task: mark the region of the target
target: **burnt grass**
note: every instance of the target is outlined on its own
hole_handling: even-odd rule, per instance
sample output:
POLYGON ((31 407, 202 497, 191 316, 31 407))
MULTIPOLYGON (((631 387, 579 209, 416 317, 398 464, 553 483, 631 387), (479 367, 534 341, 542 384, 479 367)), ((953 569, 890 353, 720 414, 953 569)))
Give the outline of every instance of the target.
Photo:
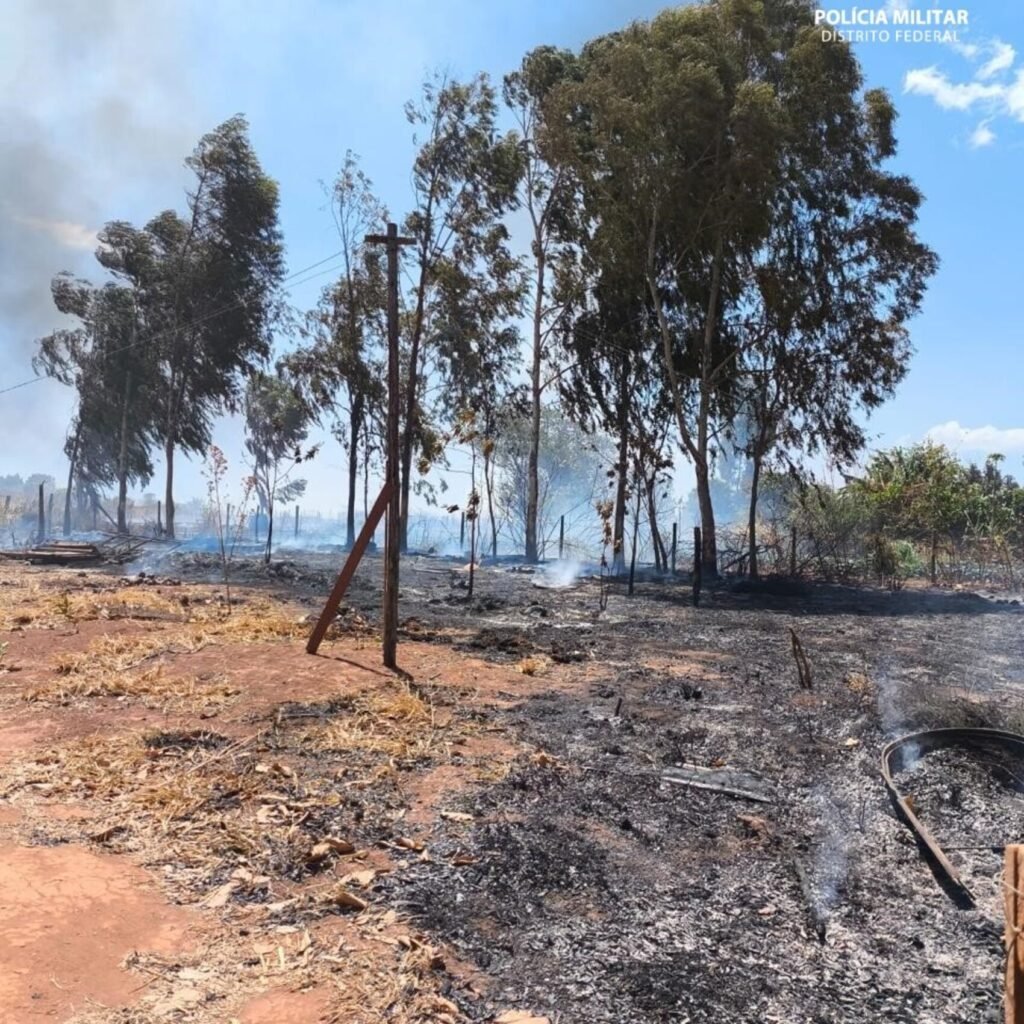
MULTIPOLYGON (((473 816, 471 821, 438 819, 428 840, 429 856, 385 877, 374 894, 480 971, 479 997, 452 991, 469 1019, 482 1020, 507 1007, 530 1009, 560 1024, 651 1022, 977 1023, 1002 1020, 1001 845, 1021 839, 1024 765, 985 762, 956 749, 931 753, 901 774, 901 784, 978 897, 978 907, 963 911, 944 894, 888 802, 878 769, 883 743, 911 729, 967 724, 1019 729, 1024 725, 1024 619, 1019 606, 977 594, 827 585, 714 587, 694 609, 685 583, 645 579, 631 599, 616 583, 603 613, 593 579, 560 591, 535 587, 530 576, 498 567, 479 571, 475 599, 466 600, 462 577, 437 560, 403 562, 402 613, 413 622, 408 634, 502 664, 541 656, 550 670, 494 710, 491 718, 530 748, 499 782, 471 787, 448 806, 473 816), (775 795, 769 804, 666 783, 660 772, 683 762, 755 774, 775 795), (812 668, 813 689, 799 689, 789 629, 795 629, 812 668)), ((372 560, 361 572, 346 603, 375 622, 380 562, 372 560)))

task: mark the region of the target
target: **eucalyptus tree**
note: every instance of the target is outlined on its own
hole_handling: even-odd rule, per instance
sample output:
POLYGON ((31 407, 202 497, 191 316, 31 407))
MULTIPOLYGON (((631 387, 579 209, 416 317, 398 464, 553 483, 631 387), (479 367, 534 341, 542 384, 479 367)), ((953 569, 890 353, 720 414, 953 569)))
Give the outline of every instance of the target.
POLYGON ((505 77, 503 93, 506 105, 514 116, 521 159, 521 175, 518 187, 519 206, 529 217, 530 237, 530 285, 527 310, 531 328, 529 370, 530 439, 527 474, 525 556, 527 563, 538 561, 539 457, 542 400, 546 388, 556 377, 543 378, 544 366, 550 362, 552 333, 558 325, 567 303, 578 294, 578 282, 572 272, 574 266, 572 242, 575 236, 576 187, 568 166, 550 157, 546 116, 547 101, 555 87, 578 78, 579 62, 572 52, 543 45, 526 54, 519 69, 505 77))
POLYGON ((732 268, 762 240, 770 221, 770 201, 778 176, 781 102, 762 74, 778 43, 766 30, 760 5, 752 0, 714 0, 710 3, 665 11, 651 22, 637 24, 584 46, 582 82, 559 88, 560 153, 580 179, 586 213, 601 261, 631 268, 643 278, 659 330, 662 366, 681 447, 694 466, 703 530, 703 573, 717 573, 717 551, 710 482, 718 416, 735 368, 735 342, 723 325, 723 310, 736 288, 732 268))
POLYGON ((331 190, 332 211, 341 245, 342 266, 339 278, 323 290, 316 308, 308 313, 301 330, 307 342, 286 357, 283 363, 304 393, 318 423, 329 413, 334 435, 345 448, 348 458, 346 544, 351 547, 355 538, 355 511, 359 474, 360 446, 367 461, 372 444, 370 434, 383 411, 386 284, 379 254, 364 243, 365 236, 388 218, 385 210, 372 191, 372 183, 360 169, 356 157, 349 151, 331 190))
MULTIPOLYGON (((590 435, 601 432, 615 439, 615 465, 608 471, 609 485, 614 487, 614 509, 611 521, 612 571, 620 574, 626 566, 625 522, 627 510, 639 495, 630 494, 629 479, 640 480, 636 470, 639 459, 645 466, 659 461, 655 456, 664 447, 666 432, 661 427, 670 414, 664 403, 665 390, 656 362, 657 330, 642 276, 620 274, 610 267, 595 267, 578 273, 590 283, 564 317, 561 343, 565 364, 558 383, 564 411, 590 435)), ((655 475, 643 474, 644 492, 655 475)), ((648 508, 649 517, 656 533, 656 519, 648 508)), ((581 248, 582 262, 586 261, 587 245, 581 248)), ((662 550, 655 540, 655 551, 662 550)))
POLYGON ((425 83, 420 103, 407 103, 406 112, 418 148, 412 171, 414 207, 405 220, 404 231, 416 239, 406 260, 411 280, 404 334, 405 393, 400 448, 401 485, 400 504, 401 549, 406 549, 414 454, 419 452, 418 469, 426 468, 439 453, 442 429, 432 421, 431 394, 426 384, 434 369, 454 366, 451 355, 455 345, 495 336, 505 320, 517 313, 522 289, 520 266, 510 253, 503 215, 515 205, 521 157, 514 140, 498 134, 496 93, 486 75, 480 74, 465 84, 439 76, 425 83))
POLYGON ((916 309, 935 259, 912 232, 920 197, 911 183, 882 167, 893 151, 891 105, 881 91, 864 92, 859 67, 847 46, 824 40, 805 2, 762 5, 758 0, 711 0, 675 10, 587 44, 581 56, 583 80, 558 88, 558 152, 579 179, 595 259, 609 266, 631 267, 643 275, 659 329, 662 367, 682 450, 694 466, 703 532, 703 572, 717 572, 711 481, 712 458, 727 447, 732 420, 755 413, 765 433, 755 448, 778 450, 795 436, 845 454, 859 443, 852 406, 872 407, 891 392, 906 360, 905 322, 916 309), (775 395, 764 392, 776 366, 786 383, 775 395))
POLYGON ((145 228, 155 238, 165 307, 157 352, 163 380, 159 399, 161 440, 166 464, 165 519, 167 535, 174 537, 174 461, 176 451, 199 453, 209 447, 212 422, 217 413, 238 409, 244 378, 270 356, 272 331, 283 311, 280 289, 284 274, 283 244, 278 223, 278 186, 263 170, 249 140, 247 120, 237 114, 203 137, 185 163, 194 177, 187 193, 187 216, 166 210, 145 228))
POLYGON ((249 381, 244 398, 245 426, 245 446, 252 470, 252 482, 262 509, 266 512, 268 526, 263 560, 269 562, 272 554, 274 519, 276 505, 294 500, 305 492, 306 481, 292 475, 299 466, 315 456, 319 446, 303 449, 311 424, 311 411, 295 385, 285 377, 257 374, 249 381))
POLYGON ((100 287, 62 273, 53 280, 52 293, 57 310, 78 320, 78 327, 58 330, 40 340, 34 363, 36 370, 77 389, 77 406, 73 427, 65 447, 71 466, 65 504, 65 532, 70 526, 70 496, 75 479, 92 492, 94 499, 102 487, 116 482, 118 489, 116 528, 121 533, 127 533, 127 491, 129 482, 147 483, 154 472, 149 452, 154 439, 153 394, 156 370, 142 328, 138 297, 134 288, 110 282, 100 287))
POLYGON ((756 512, 760 474, 765 461, 774 455, 787 461, 820 451, 840 466, 849 464, 865 444, 862 419, 891 395, 906 372, 911 352, 906 324, 919 310, 928 279, 937 267, 936 255, 916 237, 915 227, 922 196, 910 180, 885 168, 895 151, 895 109, 882 90, 863 91, 863 79, 850 49, 823 42, 813 29, 805 29, 796 40, 778 77, 786 112, 782 175, 774 202, 772 230, 744 268, 744 283, 731 317, 741 338, 742 405, 749 427, 741 446, 753 463, 748 522, 750 572, 757 576, 756 512))

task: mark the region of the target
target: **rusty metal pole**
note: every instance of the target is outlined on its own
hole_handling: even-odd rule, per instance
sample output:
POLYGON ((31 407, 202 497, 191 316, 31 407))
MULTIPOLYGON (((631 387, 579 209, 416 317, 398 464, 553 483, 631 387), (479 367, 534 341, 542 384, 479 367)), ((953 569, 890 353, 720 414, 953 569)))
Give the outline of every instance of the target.
MULTIPOLYGON (((398 266, 400 245, 413 244, 414 239, 399 237, 396 223, 390 222, 385 235, 375 234, 367 235, 365 241, 370 244, 385 244, 387 256, 388 388, 388 406, 386 440, 386 474, 385 487, 391 491, 386 518, 384 587, 382 616, 382 634, 383 662, 386 668, 397 669, 397 632, 401 534, 399 520, 399 421, 400 399, 398 297, 398 266)), ((415 393, 416 380, 409 379, 410 394, 415 393)), ((415 375, 415 367, 410 367, 410 378, 415 375)))
POLYGON ((1005 1024, 1024 1024, 1024 934, 1024 845, 1010 845, 1005 848, 1004 872, 1005 941, 1007 950, 1005 974, 1005 1024))

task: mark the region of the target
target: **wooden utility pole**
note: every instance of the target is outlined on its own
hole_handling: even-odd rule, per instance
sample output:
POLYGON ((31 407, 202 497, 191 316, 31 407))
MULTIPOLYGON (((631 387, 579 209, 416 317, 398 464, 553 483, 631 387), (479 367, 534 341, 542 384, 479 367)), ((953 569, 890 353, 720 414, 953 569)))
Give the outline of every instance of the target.
MULTIPOLYGON (((396 223, 387 224, 386 234, 368 234, 364 240, 369 244, 385 244, 387 257, 388 387, 388 410, 386 440, 386 472, 385 487, 390 493, 386 516, 384 585, 382 619, 383 663, 387 668, 397 669, 397 636, 400 544, 401 536, 399 521, 399 412, 400 405, 398 293, 399 246, 414 244, 415 239, 399 236, 396 223)), ((411 392, 415 390, 415 380, 411 379, 409 385, 411 392)), ((410 366, 410 378, 416 374, 415 366, 410 366)))
POLYGON ((1005 981, 1005 1024, 1024 1024, 1024 863, 1024 845, 1010 845, 1005 848, 1004 871, 1005 942, 1007 951, 1005 981))

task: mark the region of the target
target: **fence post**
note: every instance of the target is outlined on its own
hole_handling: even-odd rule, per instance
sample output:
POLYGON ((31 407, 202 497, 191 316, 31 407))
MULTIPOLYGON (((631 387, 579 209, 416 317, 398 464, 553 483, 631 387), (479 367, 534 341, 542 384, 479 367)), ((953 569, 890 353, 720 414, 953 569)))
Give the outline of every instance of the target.
POLYGON ((693 579, 693 602, 695 608, 699 605, 702 581, 702 551, 701 528, 697 525, 694 529, 693 579))
POLYGON ((37 534, 36 543, 42 543, 45 538, 45 516, 44 493, 44 485, 40 483, 38 489, 38 513, 37 534))

